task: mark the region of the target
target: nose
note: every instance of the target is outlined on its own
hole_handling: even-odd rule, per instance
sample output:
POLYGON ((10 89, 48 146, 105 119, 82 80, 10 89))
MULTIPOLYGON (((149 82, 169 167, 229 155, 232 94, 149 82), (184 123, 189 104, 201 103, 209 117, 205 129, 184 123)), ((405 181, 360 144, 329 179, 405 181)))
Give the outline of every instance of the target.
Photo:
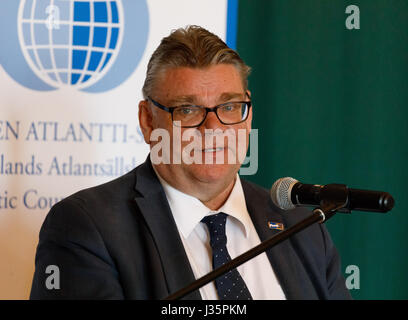
POLYGON ((207 129, 214 129, 221 128, 223 125, 218 118, 215 112, 213 111, 211 111, 207 113, 207 116, 202 126, 203 127, 207 129))

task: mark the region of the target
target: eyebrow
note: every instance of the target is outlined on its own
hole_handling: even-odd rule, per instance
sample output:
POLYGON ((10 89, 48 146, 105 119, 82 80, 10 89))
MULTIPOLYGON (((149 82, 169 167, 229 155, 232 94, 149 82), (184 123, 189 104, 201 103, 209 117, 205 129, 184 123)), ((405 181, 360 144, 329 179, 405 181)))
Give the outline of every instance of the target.
POLYGON ((245 97, 245 93, 237 93, 231 92, 227 92, 220 95, 219 101, 226 101, 234 99, 244 99, 245 97))
MULTIPOLYGON (((191 104, 198 104, 196 103, 197 99, 197 95, 183 95, 174 98, 169 101, 168 104, 170 106, 175 106, 186 103, 191 104)), ((243 93, 231 92, 225 92, 221 94, 217 100, 219 103, 223 103, 234 99, 245 99, 245 94, 243 93)))
POLYGON ((185 103, 194 104, 195 99, 196 101, 196 96, 194 95, 184 95, 182 96, 178 96, 172 99, 168 102, 168 105, 173 106, 185 103))

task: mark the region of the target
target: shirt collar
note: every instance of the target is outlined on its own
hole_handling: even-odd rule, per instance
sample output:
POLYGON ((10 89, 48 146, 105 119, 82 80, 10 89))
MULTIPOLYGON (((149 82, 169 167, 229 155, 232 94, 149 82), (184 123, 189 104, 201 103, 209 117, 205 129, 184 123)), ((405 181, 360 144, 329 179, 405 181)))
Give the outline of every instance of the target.
POLYGON ((242 186, 239 175, 237 174, 234 186, 227 200, 221 208, 216 212, 223 212, 234 218, 239 222, 241 226, 246 238, 249 236, 251 220, 247 209, 246 204, 245 198, 242 186))
POLYGON ((245 199, 240 179, 238 174, 233 188, 227 200, 219 210, 214 211, 205 206, 201 201, 194 197, 184 193, 176 189, 167 183, 158 173, 153 166, 155 172, 163 187, 177 226, 184 238, 187 238, 205 216, 214 214, 219 212, 223 212, 236 219, 238 222, 244 233, 245 237, 249 236, 249 228, 251 221, 246 206, 245 199))

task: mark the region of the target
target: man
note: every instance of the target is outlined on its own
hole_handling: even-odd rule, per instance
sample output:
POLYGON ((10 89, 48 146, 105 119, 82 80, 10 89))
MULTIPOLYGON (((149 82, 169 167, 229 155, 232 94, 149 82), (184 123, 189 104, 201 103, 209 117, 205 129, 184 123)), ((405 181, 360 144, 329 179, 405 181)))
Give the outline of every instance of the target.
MULTIPOLYGON (((200 27, 192 26, 185 29, 176 30, 163 40, 151 57, 143 90, 144 98, 139 105, 139 122, 146 142, 150 145, 151 153, 144 163, 129 173, 109 183, 82 191, 67 198, 53 207, 42 226, 36 257, 36 267, 31 294, 32 299, 52 298, 84 299, 162 299, 219 266, 281 231, 268 228, 268 221, 281 223, 287 228, 311 213, 297 209, 287 215, 273 205, 266 190, 240 179, 238 173, 242 160, 241 146, 246 153, 252 117, 250 94, 247 87, 248 68, 237 54, 215 35, 200 27), (60 269, 59 289, 47 289, 47 268, 50 264, 60 269), (239 137, 240 130, 245 132, 245 142, 229 140, 230 136, 239 137), (158 139, 157 130, 168 133, 169 141, 164 134, 158 139)), ((267 251, 184 298, 192 299, 346 299, 350 297, 341 274, 339 256, 324 225, 314 225, 290 239, 267 251)))

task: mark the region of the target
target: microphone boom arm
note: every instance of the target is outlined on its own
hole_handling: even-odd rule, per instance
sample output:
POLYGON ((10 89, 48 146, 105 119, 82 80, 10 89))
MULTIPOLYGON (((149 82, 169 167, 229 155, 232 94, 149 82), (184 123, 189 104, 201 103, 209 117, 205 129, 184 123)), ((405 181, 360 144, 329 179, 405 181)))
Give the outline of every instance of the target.
POLYGON ((313 224, 317 222, 322 223, 332 217, 336 212, 347 204, 347 187, 344 185, 337 185, 333 188, 330 188, 331 192, 327 192, 322 201, 320 207, 314 209, 312 215, 306 218, 294 225, 270 238, 225 264, 193 282, 186 287, 179 290, 165 298, 164 300, 177 300, 207 284, 222 275, 246 262, 251 259, 276 245, 313 224))

